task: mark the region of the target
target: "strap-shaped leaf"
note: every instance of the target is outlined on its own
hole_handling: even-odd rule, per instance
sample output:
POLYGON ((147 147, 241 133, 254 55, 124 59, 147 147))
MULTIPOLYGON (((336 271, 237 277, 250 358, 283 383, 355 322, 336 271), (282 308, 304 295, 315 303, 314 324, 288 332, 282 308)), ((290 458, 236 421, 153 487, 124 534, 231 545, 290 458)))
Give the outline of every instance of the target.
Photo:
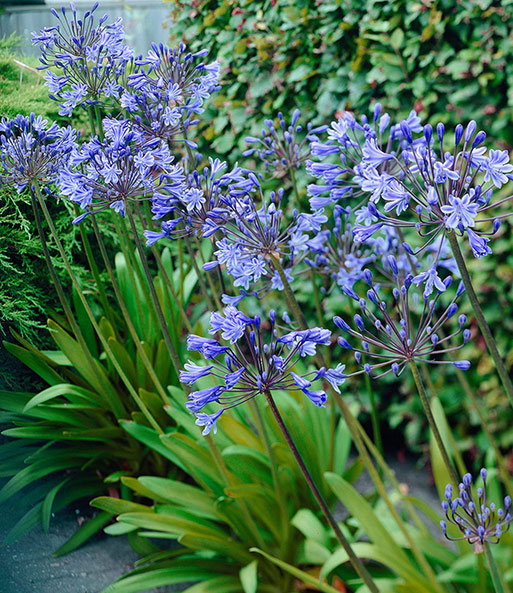
POLYGON ((40 392, 29 400, 25 406, 23 412, 28 412, 31 408, 50 401, 59 397, 63 397, 67 399, 71 402, 87 402, 98 407, 102 405, 102 398, 95 392, 82 387, 66 383, 60 383, 60 384, 52 386, 40 392))
POLYGON ((174 480, 157 477, 143 476, 138 479, 139 483, 161 500, 175 503, 184 507, 192 512, 201 516, 215 520, 219 518, 214 509, 216 498, 203 490, 194 486, 174 480))
MULTIPOLYGON (((426 591, 433 591, 432 587, 425 578, 410 561, 408 556, 395 541, 388 531, 383 525, 371 506, 365 499, 352 485, 336 474, 326 472, 325 476, 329 486, 337 497, 359 523, 364 531, 372 541, 382 557, 386 559, 384 563, 406 581, 414 581, 426 587, 426 591)), ((323 566, 322 575, 330 573, 326 567, 329 563, 323 566)))
POLYGON ((257 548, 251 548, 250 551, 259 554, 288 573, 292 575, 307 585, 309 585, 324 593, 341 593, 333 587, 321 581, 310 574, 263 551, 257 548))
POLYGON ((53 553, 53 557, 58 557, 66 554, 76 549, 82 545, 93 535, 102 529, 112 518, 112 514, 105 512, 101 512, 83 525, 61 546, 53 553))

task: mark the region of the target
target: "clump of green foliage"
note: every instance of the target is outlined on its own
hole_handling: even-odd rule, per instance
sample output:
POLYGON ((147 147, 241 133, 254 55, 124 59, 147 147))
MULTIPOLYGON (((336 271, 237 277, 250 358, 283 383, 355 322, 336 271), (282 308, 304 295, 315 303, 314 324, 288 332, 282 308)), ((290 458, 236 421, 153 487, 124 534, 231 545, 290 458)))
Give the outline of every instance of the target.
POLYGON ((286 0, 244 0, 240 2, 204 0, 169 0, 172 16, 171 38, 173 42, 184 40, 194 50, 206 47, 221 63, 223 88, 214 101, 217 110, 206 133, 220 154, 233 150, 233 130, 239 142, 248 132, 257 130, 263 118, 275 115, 278 109, 290 114, 297 106, 310 122, 324 123, 339 110, 347 109, 366 114, 371 101, 379 101, 393 117, 405 117, 414 104, 422 117, 454 127, 462 118, 475 119, 498 141, 511 145, 513 140, 511 121, 513 63, 508 58, 513 46, 509 34, 513 25, 513 15, 506 7, 510 2, 497 6, 489 0, 462 4, 453 0, 426 2, 359 0, 286 0))

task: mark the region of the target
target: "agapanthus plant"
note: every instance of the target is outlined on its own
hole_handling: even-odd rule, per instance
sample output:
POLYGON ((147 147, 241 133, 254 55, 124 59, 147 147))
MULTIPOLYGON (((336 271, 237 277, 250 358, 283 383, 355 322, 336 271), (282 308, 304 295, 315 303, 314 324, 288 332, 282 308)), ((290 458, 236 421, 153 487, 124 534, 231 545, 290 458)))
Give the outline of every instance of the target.
POLYGON ((70 2, 70 16, 63 6, 59 12, 51 8, 52 13, 59 21, 56 26, 46 28, 32 35, 32 44, 40 46, 42 55, 40 59, 43 69, 53 68, 63 73, 59 76, 49 69, 45 76, 52 98, 59 102, 61 107, 60 114, 69 116, 77 106, 83 106, 98 103, 110 97, 119 97, 123 89, 119 82, 127 64, 133 56, 134 50, 124 43, 124 32, 121 18, 116 19, 112 24, 105 24, 108 16, 104 15, 96 24, 94 14, 98 6, 98 2, 80 18, 73 2, 70 2))
POLYGON ((444 242, 441 238, 447 237, 481 331, 494 362, 510 403, 513 407, 513 382, 501 356, 482 310, 458 241, 458 235, 467 240, 474 257, 480 258, 491 253, 490 237, 498 231, 502 219, 511 215, 501 211, 490 217, 491 209, 511 200, 512 196, 496 200, 493 193, 513 178, 508 152, 504 150, 487 150, 483 143, 487 135, 481 131, 476 133, 477 125, 473 120, 465 127, 459 124, 454 131, 454 142, 448 142, 443 124, 437 124, 435 135, 430 124, 423 126, 414 110, 407 119, 389 128, 390 118, 377 104, 371 124, 365 115, 359 123, 349 112, 332 125, 328 133, 328 142, 312 142, 312 154, 323 159, 337 154, 339 162, 308 163, 309 171, 322 180, 322 185, 310 185, 311 205, 314 210, 350 196, 356 197, 367 218, 364 223, 352 229, 357 242, 365 242, 385 226, 414 230, 421 236, 421 245, 410 251, 415 254, 437 242, 442 247, 444 242))
POLYGON ((324 184, 309 186, 313 207, 352 196, 360 199, 362 224, 353 229, 362 242, 385 225, 416 229, 423 238, 422 249, 449 231, 466 236, 475 258, 490 254, 489 236, 497 232, 501 219, 510 214, 489 215, 490 209, 510 199, 506 198, 493 202, 493 192, 511 179, 513 170, 507 151, 489 150, 483 145, 486 135, 483 131, 476 133, 476 124, 473 120, 465 127, 458 125, 454 134, 454 142, 448 145, 443 124, 438 124, 435 135, 430 124, 422 126, 415 112, 387 132, 390 119, 387 114, 381 115, 379 106, 375 109, 373 125, 364 117, 359 124, 349 112, 330 127, 327 143, 316 142, 312 144, 312 154, 322 157, 338 153, 342 164, 308 163, 309 171, 323 180, 324 184), (482 224, 487 224, 489 228, 480 229, 482 224), (329 198, 321 197, 329 192, 329 198))
POLYGON ((288 331, 279 337, 275 311, 270 312, 270 328, 266 331, 259 316, 249 317, 233 306, 227 306, 222 314, 212 312, 209 333, 214 335, 220 333, 222 340, 215 338, 205 338, 192 334, 188 337, 187 346, 189 351, 198 351, 209 363, 204 367, 189 361, 180 375, 180 381, 191 384, 207 376, 213 377, 217 385, 190 393, 186 407, 197 416, 196 424, 204 427, 204 435, 216 428, 216 421, 225 410, 244 403, 261 394, 283 390, 301 390, 316 406, 324 406, 327 394, 322 390, 311 390, 312 383, 324 377, 335 385, 339 382, 338 376, 330 370, 320 369, 301 374, 295 372, 295 366, 300 359, 315 355, 317 345, 330 343, 331 331, 319 328, 315 328, 304 331, 288 331), (209 403, 221 404, 221 408, 212 414, 203 413, 202 409, 209 403))
POLYGON ((235 184, 240 184, 248 178, 237 164, 231 170, 227 170, 227 163, 223 161, 209 157, 209 166, 204 168, 202 172, 194 171, 187 175, 182 190, 178 193, 156 193, 152 198, 152 210, 155 220, 162 220, 160 232, 146 231, 147 245, 151 245, 162 238, 196 237, 203 238, 209 237, 219 230, 219 223, 230 219, 230 214, 226 208, 230 189, 235 184))
POLYGON ((0 127, 1 158, 0 165, 0 184, 14 185, 18 192, 23 191, 28 185, 37 184, 44 190, 48 185, 54 183, 61 169, 66 166, 72 152, 76 149, 77 133, 70 127, 61 127, 54 123, 50 125, 40 116, 32 113, 28 116, 17 115, 14 119, 1 118, 0 127))
POLYGON ((464 475, 462 481, 459 485, 459 496, 453 499, 453 487, 448 483, 445 492, 445 500, 441 502, 448 522, 441 520, 440 525, 446 537, 451 541, 464 540, 473 545, 476 553, 482 552, 485 544, 497 544, 504 533, 508 531, 513 518, 511 514, 511 499, 508 495, 504 499, 504 508, 498 508, 495 503, 488 503, 486 485, 487 471, 483 467, 480 471, 483 486, 476 488, 474 495, 472 485, 472 475, 468 473, 464 475), (447 522, 456 526, 463 535, 459 537, 453 537, 447 534, 447 522))
POLYGON ((466 316, 462 314, 458 318, 457 329, 445 335, 439 335, 447 322, 457 314, 458 308, 456 301, 464 291, 463 285, 460 284, 448 306, 442 307, 441 298, 452 282, 451 275, 442 281, 434 268, 426 274, 432 274, 431 287, 429 294, 425 290, 420 295, 416 287, 424 281, 424 275, 400 274, 396 259, 391 254, 388 258, 389 268, 397 284, 393 289, 393 303, 388 304, 382 294, 379 286, 374 282, 371 272, 366 268, 362 274, 369 287, 366 299, 361 297, 349 286, 344 286, 343 291, 358 303, 361 312, 354 315, 354 329, 339 316, 334 318, 334 324, 360 343, 357 347, 344 337, 339 337, 338 342, 341 346, 354 352, 355 359, 360 369, 347 375, 352 376, 366 373, 373 378, 378 379, 390 373, 400 376, 409 363, 452 364, 461 369, 469 369, 470 363, 464 360, 454 362, 439 359, 440 355, 459 350, 470 338, 470 330, 465 328, 466 316), (449 342, 459 334, 463 335, 463 343, 455 346, 450 346, 449 342))
MULTIPOLYGON (((250 172, 248 183, 235 187, 227 198, 224 213, 216 213, 215 225, 223 237, 215 242, 217 248, 214 252, 217 262, 226 266, 227 271, 234 279, 234 285, 248 290, 251 284, 261 281, 265 284, 260 289, 264 293, 271 289, 284 290, 284 274, 288 283, 292 281, 307 251, 312 232, 319 231, 322 223, 327 220, 322 212, 307 214, 294 211, 290 220, 286 220, 282 205, 284 193, 283 189, 270 193, 270 199, 266 200, 258 178, 250 172), (254 189, 257 193, 258 199, 254 197, 254 189)), ((216 265, 213 261, 210 266, 216 265)))
POLYGON ((166 144, 157 138, 147 139, 141 131, 135 131, 125 120, 104 119, 105 138, 103 141, 96 137, 74 149, 68 164, 60 173, 58 182, 61 193, 79 205, 86 212, 74 221, 79 222, 90 213, 95 213, 109 207, 124 215, 129 201, 150 200, 157 193, 165 193, 171 196, 180 195, 184 188, 185 177, 181 165, 173 163, 173 158, 166 144))

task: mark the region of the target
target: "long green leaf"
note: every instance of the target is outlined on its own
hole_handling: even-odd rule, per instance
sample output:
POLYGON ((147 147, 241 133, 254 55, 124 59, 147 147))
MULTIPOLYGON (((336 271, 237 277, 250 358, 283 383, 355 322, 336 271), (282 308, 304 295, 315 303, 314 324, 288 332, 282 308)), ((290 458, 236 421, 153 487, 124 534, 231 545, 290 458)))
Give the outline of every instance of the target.
POLYGON ((100 593, 136 593, 159 587, 176 584, 208 579, 214 576, 209 571, 205 571, 193 566, 189 567, 177 566, 179 567, 159 568, 155 568, 150 571, 140 574, 126 575, 105 589, 100 593))
POLYGON ((61 546, 53 553, 53 557, 59 557, 68 553, 76 549, 82 545, 93 535, 102 529, 112 518, 112 513, 101 512, 83 525, 61 546))
MULTIPOLYGON (((423 585, 427 591, 433 591, 432 587, 412 563, 407 555, 397 544, 377 516, 372 507, 354 487, 338 475, 328 472, 325 476, 330 487, 341 502, 358 521, 366 533, 387 560, 386 565, 407 581, 413 581, 423 585)), ((325 564, 321 573, 324 577, 329 572, 325 564)))
POLYGON ((216 498, 197 487, 193 486, 174 480, 158 477, 142 476, 138 480, 143 486, 153 493, 155 493, 160 500, 164 500, 178 504, 186 508, 192 512, 214 520, 219 520, 214 508, 216 498))
POLYGON ((268 560, 304 583, 311 586, 324 593, 341 593, 333 587, 323 582, 311 575, 301 570, 296 567, 277 558, 257 548, 250 548, 250 551, 261 555, 268 560))
POLYGON ((34 407, 52 400, 58 397, 62 396, 66 397, 69 401, 85 401, 99 407, 102 403, 102 398, 98 396, 98 394, 94 392, 75 385, 64 383, 52 386, 40 392, 29 400, 26 404, 23 411, 26 412, 34 407))

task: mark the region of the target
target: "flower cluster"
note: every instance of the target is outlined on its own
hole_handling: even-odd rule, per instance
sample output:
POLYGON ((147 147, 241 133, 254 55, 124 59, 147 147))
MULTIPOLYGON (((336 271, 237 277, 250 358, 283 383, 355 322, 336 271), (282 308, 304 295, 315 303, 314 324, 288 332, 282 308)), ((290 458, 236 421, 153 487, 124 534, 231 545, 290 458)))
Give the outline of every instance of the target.
POLYGON ((180 375, 181 382, 191 384, 207 376, 214 378, 216 385, 190 393, 186 407, 197 416, 196 424, 205 427, 203 434, 208 434, 211 429, 216 429, 216 421, 224 411, 252 399, 258 395, 279 390, 301 390, 316 406, 323 406, 327 398, 324 390, 311 390, 312 383, 323 377, 336 387, 344 381, 336 371, 322 369, 299 375, 293 370, 300 357, 315 356, 317 344, 329 344, 331 335, 329 330, 318 328, 301 331, 290 331, 279 337, 276 327, 276 314, 271 310, 268 339, 264 333, 260 316, 248 317, 233 306, 227 306, 223 314, 211 313, 210 334, 221 334, 224 343, 215 338, 205 338, 192 334, 187 339, 188 350, 200 352, 209 364, 203 367, 191 362, 187 363, 180 375), (209 403, 221 404, 221 408, 211 415, 200 411, 209 403))
POLYGON ((246 178, 242 169, 236 165, 233 169, 226 171, 228 163, 209 157, 209 166, 204 168, 202 173, 194 171, 187 176, 181 191, 171 194, 156 193, 152 199, 152 211, 156 220, 165 219, 161 224, 160 232, 146 231, 147 244, 151 245, 163 237, 174 238, 187 236, 210 237, 219 229, 219 224, 228 220, 230 215, 226 205, 230 203, 228 196, 233 184, 242 183, 246 178))
POLYGON ((234 278, 234 285, 248 290, 251 283, 255 283, 262 279, 268 279, 270 286, 264 285, 263 290, 272 289, 283 290, 283 280, 280 276, 277 264, 283 269, 288 282, 292 281, 294 272, 308 250, 308 245, 311 238, 308 232, 320 230, 320 225, 328 219, 322 213, 306 214, 295 211, 290 221, 286 223, 282 205, 284 191, 270 192, 270 200, 266 202, 261 186, 256 176, 250 172, 249 179, 253 186, 246 184, 240 189, 236 188, 229 193, 225 210, 225 217, 218 220, 217 228, 224 236, 216 242, 217 249, 214 253, 219 264, 224 264, 228 273, 234 278), (250 190, 256 189, 260 195, 260 208, 250 190))
POLYGON ((291 125, 287 126, 281 112, 278 113, 279 129, 276 128, 272 120, 265 120, 265 127, 261 133, 261 137, 246 137, 245 142, 255 147, 250 148, 244 152, 244 156, 254 155, 263 162, 266 170, 272 172, 278 177, 282 177, 289 171, 293 171, 300 168, 303 163, 309 158, 310 154, 309 142, 318 140, 316 134, 326 131, 327 126, 313 127, 310 122, 307 126, 307 133, 301 141, 298 136, 304 129, 298 124, 300 112, 297 108, 292 115, 291 125))
POLYGON ((40 60, 44 69, 54 67, 63 73, 59 76, 48 69, 45 78, 52 98, 60 102, 61 108, 60 114, 70 116, 75 107, 100 102, 102 98, 119 97, 122 91, 119 79, 124 73, 125 68, 133 56, 133 49, 124 44, 124 32, 121 18, 116 19, 112 24, 106 24, 107 15, 102 17, 95 23, 94 13, 98 6, 96 2, 91 10, 86 12, 83 18, 79 18, 74 4, 70 2, 71 19, 63 6, 59 14, 55 9, 50 10, 59 21, 56 26, 45 28, 38 33, 33 33, 32 44, 40 46, 42 55, 40 60))
POLYGON ((183 191, 184 175, 181 165, 173 163, 173 158, 166 145, 157 138, 147 140, 142 133, 136 131, 125 121, 106 119, 104 123, 106 140, 102 141, 95 137, 73 150, 69 162, 60 173, 58 183, 62 194, 80 205, 86 212, 74 221, 78 222, 90 213, 94 213, 109 207, 124 215, 128 201, 154 198, 156 193, 179 194, 183 191))
POLYGON ((381 231, 364 243, 357 242, 354 237, 350 220, 351 211, 335 204, 332 215, 322 229, 307 243, 308 249, 308 257, 304 260, 309 266, 327 277, 340 287, 348 286, 352 287, 359 280, 364 279, 364 269, 370 265, 387 280, 390 279, 387 262, 389 254, 395 256, 399 270, 404 270, 404 275, 417 266, 416 258, 405 250, 394 228, 383 227, 381 231))
POLYGON ((450 231, 467 237, 474 256, 479 258, 491 252, 488 236, 496 233, 505 214, 493 218, 488 215, 490 209, 510 199, 506 198, 497 202, 493 202, 493 191, 512 179, 513 165, 509 163, 508 151, 489 150, 482 145, 487 134, 476 131, 476 124, 472 120, 465 128, 458 124, 450 151, 446 151, 447 143, 444 125, 438 124, 435 135, 430 124, 422 126, 416 112, 411 112, 409 118, 389 128, 390 119, 377 105, 371 125, 364 116, 359 124, 349 112, 330 126, 327 143, 312 142, 312 154, 321 158, 338 154, 340 163, 308 163, 308 171, 322 180, 322 185, 309 185, 312 208, 324 207, 327 203, 354 195, 360 200, 358 213, 364 219, 363 224, 352 229, 360 241, 365 241, 384 225, 415 228, 423 238, 423 248, 450 231), (478 230, 476 225, 493 222, 491 231, 478 230), (440 147, 435 151, 435 136, 440 147))
POLYGON ((436 268, 432 268, 429 294, 424 289, 420 312, 416 316, 415 305, 419 293, 411 294, 411 289, 425 281, 424 274, 415 276, 408 274, 403 281, 394 257, 389 255, 388 260, 391 273, 396 278, 396 286, 393 290, 394 305, 390 308, 380 294, 380 287, 374 283, 370 270, 364 270, 364 277, 370 288, 367 292, 368 301, 360 297, 350 286, 345 286, 342 291, 357 302, 362 312, 354 315, 355 330, 338 316, 334 318, 335 324, 352 338, 356 338, 360 343, 360 348, 355 348, 345 337, 339 337, 338 342, 343 348, 353 351, 355 359, 361 369, 347 376, 352 376, 365 373, 376 379, 392 372, 399 377, 410 361, 437 364, 452 364, 458 368, 465 370, 471 366, 467 360, 453 362, 435 359, 434 357, 460 349, 463 345, 448 347, 447 342, 462 332, 464 344, 470 339, 470 330, 464 328, 467 318, 463 314, 458 317, 458 329, 441 338, 439 334, 448 320, 456 315, 458 307, 455 301, 464 291, 461 283, 447 308, 439 310, 440 297, 449 287, 452 282, 450 275, 443 282, 436 273, 436 268), (369 302, 376 310, 375 314, 371 309, 369 302), (435 292, 434 297, 430 299, 431 292, 435 292))
POLYGON ((481 552, 485 544, 497 544, 504 533, 508 531, 512 520, 511 509, 511 499, 508 495, 504 499, 504 509, 496 507, 494 503, 488 504, 486 488, 487 471, 483 468, 480 473, 483 483, 482 487, 476 489, 477 498, 473 496, 472 487, 472 474, 465 474, 459 486, 459 496, 453 499, 453 488, 448 484, 445 491, 446 500, 442 501, 442 507, 449 523, 456 526, 463 535, 455 538, 451 537, 447 534, 447 523, 443 520, 439 523, 446 537, 451 541, 460 540, 466 540, 470 544, 474 545, 476 553, 481 552))
POLYGON ((70 127, 60 127, 54 123, 48 126, 48 121, 32 113, 28 117, 19 115, 10 120, 3 118, 0 123, 0 143, 1 147, 0 176, 0 184, 14 185, 19 193, 28 185, 39 184, 44 189, 49 185, 55 182, 61 170, 66 166, 71 154, 76 149, 77 133, 70 127))
MULTIPOLYGON (((153 43, 146 57, 135 58, 134 72, 127 76, 126 87, 121 96, 120 104, 130 115, 132 123, 150 134, 164 139, 177 141, 176 134, 186 135, 188 127, 198 122, 191 118, 203 112, 203 104, 218 87, 217 79, 219 72, 219 65, 217 61, 207 65, 198 60, 207 54, 206 50, 194 53, 187 52, 184 44, 171 48, 153 43)), ((193 148, 195 144, 185 138, 181 138, 193 148)))

